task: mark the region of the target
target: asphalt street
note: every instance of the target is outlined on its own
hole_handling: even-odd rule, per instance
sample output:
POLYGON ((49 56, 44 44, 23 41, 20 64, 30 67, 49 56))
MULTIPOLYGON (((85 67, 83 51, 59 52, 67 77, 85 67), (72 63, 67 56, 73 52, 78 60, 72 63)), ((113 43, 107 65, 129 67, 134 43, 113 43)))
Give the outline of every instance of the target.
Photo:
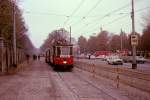
POLYGON ((120 88, 117 88, 112 81, 105 79, 101 77, 97 77, 92 74, 74 67, 73 71, 71 72, 65 71, 67 72, 57 72, 51 69, 50 65, 49 65, 44 62, 44 60, 40 60, 42 61, 30 61, 30 63, 29 64, 25 63, 22 67, 17 73, 12 75, 0 76, 0 100, 149 100, 149 98, 134 93, 128 92, 131 91, 135 91, 137 90, 133 88, 129 88, 128 91, 120 88))

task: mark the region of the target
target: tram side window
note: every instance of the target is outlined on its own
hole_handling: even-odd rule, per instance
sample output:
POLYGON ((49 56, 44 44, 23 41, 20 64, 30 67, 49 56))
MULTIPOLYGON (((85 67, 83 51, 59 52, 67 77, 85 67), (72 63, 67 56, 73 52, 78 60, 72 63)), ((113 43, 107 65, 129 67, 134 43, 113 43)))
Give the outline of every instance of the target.
POLYGON ((60 47, 57 47, 57 54, 55 55, 60 55, 61 53, 60 47))
POLYGON ((53 47, 53 56, 56 55, 56 50, 55 52, 56 47, 53 47))
POLYGON ((51 53, 49 49, 48 54, 48 56, 51 56, 51 53))

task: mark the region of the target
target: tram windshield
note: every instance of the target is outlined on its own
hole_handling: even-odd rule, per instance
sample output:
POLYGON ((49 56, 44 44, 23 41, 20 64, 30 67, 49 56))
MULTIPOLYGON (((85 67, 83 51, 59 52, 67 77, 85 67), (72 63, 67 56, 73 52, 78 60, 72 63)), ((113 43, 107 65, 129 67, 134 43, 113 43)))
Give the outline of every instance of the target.
POLYGON ((72 55, 72 47, 70 46, 60 46, 58 47, 57 48, 57 55, 62 55, 60 56, 65 55, 72 55))

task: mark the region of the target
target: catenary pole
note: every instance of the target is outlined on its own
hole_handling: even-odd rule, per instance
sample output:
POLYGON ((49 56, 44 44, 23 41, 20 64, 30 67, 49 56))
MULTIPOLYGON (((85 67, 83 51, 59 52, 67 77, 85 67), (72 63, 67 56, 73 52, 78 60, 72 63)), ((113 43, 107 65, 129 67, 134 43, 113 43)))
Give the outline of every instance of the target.
MULTIPOLYGON (((132 45, 132 59, 133 57, 132 65, 132 69, 136 69, 137 68, 136 57, 136 45, 132 45)), ((135 25, 134 12, 134 0, 132 0, 132 10, 131 14, 132 24, 132 35, 135 35, 135 25)))
POLYGON ((71 42, 71 25, 70 27, 70 44, 71 42))
POLYGON ((120 43, 121 41, 120 45, 120 49, 122 52, 123 46, 123 37, 122 39, 123 32, 121 28, 120 41, 121 39, 120 43))

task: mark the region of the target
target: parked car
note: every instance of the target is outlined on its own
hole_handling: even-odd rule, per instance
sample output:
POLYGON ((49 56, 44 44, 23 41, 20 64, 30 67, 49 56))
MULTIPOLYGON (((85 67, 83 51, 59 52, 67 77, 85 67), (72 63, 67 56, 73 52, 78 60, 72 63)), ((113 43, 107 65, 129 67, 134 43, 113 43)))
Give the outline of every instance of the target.
POLYGON ((105 55, 98 55, 100 56, 96 56, 96 59, 104 60, 105 59, 105 55))
POLYGON ((86 55, 85 54, 82 54, 78 55, 78 58, 83 59, 87 58, 86 57, 86 55))
MULTIPOLYGON (((146 61, 146 59, 144 57, 140 56, 136 56, 136 62, 139 63, 145 63, 146 61)), ((124 62, 132 62, 133 59, 132 56, 122 56, 124 57, 120 57, 122 58, 124 62)))
POLYGON ((146 61, 146 59, 144 57, 140 56, 136 56, 136 62, 139 63, 145 63, 146 61))
POLYGON ((132 57, 133 56, 121 56, 121 59, 124 60, 122 61, 126 63, 131 61, 132 57))
POLYGON ((97 58, 93 55, 90 55, 90 59, 95 59, 97 58))
POLYGON ((120 56, 110 56, 106 58, 108 59, 107 60, 108 64, 112 64, 121 65, 123 64, 123 60, 120 58, 118 57, 120 56))

